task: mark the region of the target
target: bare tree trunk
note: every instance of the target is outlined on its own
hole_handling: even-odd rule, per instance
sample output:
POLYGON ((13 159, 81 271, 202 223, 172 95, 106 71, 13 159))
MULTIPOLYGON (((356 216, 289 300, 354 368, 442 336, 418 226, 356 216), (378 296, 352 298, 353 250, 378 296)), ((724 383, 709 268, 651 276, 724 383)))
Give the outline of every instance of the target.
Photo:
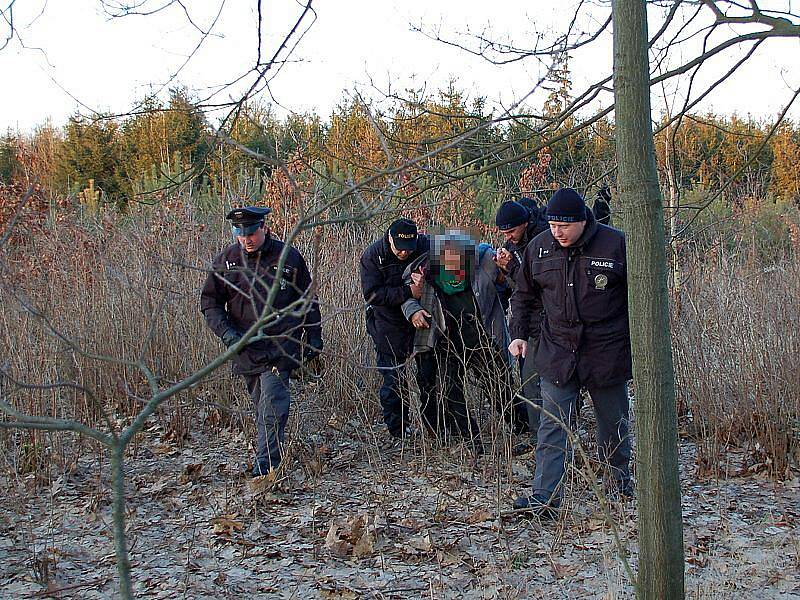
MULTIPOLYGON (((680 199, 674 161, 675 152, 674 137, 676 132, 675 125, 671 124, 665 129, 665 167, 667 179, 670 233, 670 243, 672 274, 672 284, 673 298, 678 302, 680 297, 682 278, 682 272, 679 258, 677 234, 679 229, 678 212, 680 199)), ((669 113, 666 117, 671 120, 669 113)))
POLYGON ((111 447, 111 456, 112 478, 111 482, 113 493, 112 515, 114 536, 114 541, 119 584, 120 597, 126 600, 132 598, 130 566, 125 529, 125 490, 124 455, 126 444, 118 440, 111 447))
POLYGON ((649 81, 648 42, 645 0, 614 0, 613 5, 614 77, 619 195, 624 209, 628 239, 628 282, 635 390, 636 395, 639 556, 637 594, 640 599, 663 599, 684 598, 683 543, 677 449, 677 421, 669 323, 663 208, 659 188, 652 131, 649 81))

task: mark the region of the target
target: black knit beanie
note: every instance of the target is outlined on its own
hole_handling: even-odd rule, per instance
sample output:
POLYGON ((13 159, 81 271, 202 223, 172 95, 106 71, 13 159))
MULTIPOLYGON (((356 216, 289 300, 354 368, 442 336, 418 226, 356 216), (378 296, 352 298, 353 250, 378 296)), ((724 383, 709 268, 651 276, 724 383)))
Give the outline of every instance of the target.
POLYGON ((586 214, 587 210, 585 202, 578 192, 570 188, 561 188, 552 195, 547 205, 547 221, 564 222, 568 223, 584 221, 588 218, 586 214))
POLYGON ((501 204, 496 214, 496 226, 502 231, 508 230, 528 222, 531 216, 528 209, 518 202, 510 200, 501 204))

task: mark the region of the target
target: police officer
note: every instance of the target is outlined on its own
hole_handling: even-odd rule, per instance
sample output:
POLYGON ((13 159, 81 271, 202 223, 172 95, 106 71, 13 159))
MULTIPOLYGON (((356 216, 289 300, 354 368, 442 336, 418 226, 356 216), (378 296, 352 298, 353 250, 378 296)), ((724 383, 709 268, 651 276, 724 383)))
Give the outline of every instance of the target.
MULTIPOLYGON (((514 355, 527 355, 529 339, 539 340, 535 356, 530 356, 540 373, 544 411, 568 423, 581 387, 585 386, 591 394, 597 419, 598 449, 601 461, 608 464, 617 490, 624 498, 632 495, 629 465, 631 451, 627 382, 631 377, 631 355, 628 317, 625 238, 622 232, 599 223, 575 189, 563 188, 554 193, 547 205, 548 231, 536 237, 526 248, 512 301, 511 342, 508 350, 514 355)), ((561 424, 543 413, 539 426, 533 496, 517 498, 513 507, 554 518, 561 501, 567 451, 567 434, 561 424)))
POLYGON ((290 408, 289 375, 304 359, 309 360, 323 349, 319 308, 311 287, 311 277, 305 261, 297 250, 272 237, 264 219, 272 209, 261 207, 249 206, 232 210, 227 215, 236 243, 227 246, 215 259, 201 291, 201 308, 208 326, 227 347, 236 344, 255 323, 266 317, 259 331, 233 358, 234 372, 243 376, 255 408, 257 437, 256 441, 257 455, 252 471, 253 476, 265 475, 280 465, 285 430, 290 408), (264 314, 270 294, 274 292, 272 303, 264 314), (285 251, 285 262, 279 266, 279 259, 285 251))
MULTIPOLYGON (((529 242, 536 236, 549 228, 546 216, 546 207, 539 207, 534 199, 523 197, 517 201, 509 200, 502 203, 496 214, 496 224, 498 231, 505 237, 505 243, 499 251, 495 261, 508 277, 511 285, 515 287, 517 273, 522 261, 522 256, 529 242)), ((611 226, 611 194, 608 186, 602 186, 597 193, 592 210, 596 220, 600 223, 611 226)))
MULTIPOLYGON (((525 249, 530 241, 540 233, 549 229, 544 214, 544 209, 538 208, 532 199, 525 198, 518 201, 510 200, 502 203, 496 214, 496 226, 505 239, 505 245, 497 251, 496 264, 505 274, 512 287, 516 287, 516 278, 525 249)), ((515 445, 512 449, 512 455, 527 454, 535 449, 540 416, 541 396, 539 377, 532 360, 526 361, 520 356, 520 367, 522 386, 522 395, 525 399, 525 406, 528 418, 529 438, 515 445)), ((535 348, 536 340, 530 339, 527 343, 535 348)))
POLYGON ((417 225, 411 219, 401 218, 392 222, 382 238, 374 242, 365 250, 360 259, 360 276, 364 298, 367 303, 366 322, 367 330, 373 340, 376 352, 376 364, 382 377, 382 383, 379 393, 384 422, 391 436, 400 438, 410 431, 410 421, 407 390, 402 389, 402 368, 412 353, 415 330, 405 317, 401 308, 404 302, 413 297, 420 298, 421 286, 403 283, 403 273, 405 266, 430 250, 428 237, 418 233, 417 225))
POLYGON ((612 225, 611 216, 611 209, 610 205, 612 197, 609 186, 607 185, 603 185, 596 194, 593 209, 594 216, 599 223, 610 226, 612 225))
POLYGON ((528 243, 538 234, 548 229, 543 210, 538 209, 530 199, 521 199, 521 201, 509 200, 502 203, 496 214, 496 225, 499 232, 503 235, 505 242, 502 248, 498 249, 496 260, 497 264, 507 276, 513 287, 515 283, 516 275, 522 260, 522 256, 528 243))

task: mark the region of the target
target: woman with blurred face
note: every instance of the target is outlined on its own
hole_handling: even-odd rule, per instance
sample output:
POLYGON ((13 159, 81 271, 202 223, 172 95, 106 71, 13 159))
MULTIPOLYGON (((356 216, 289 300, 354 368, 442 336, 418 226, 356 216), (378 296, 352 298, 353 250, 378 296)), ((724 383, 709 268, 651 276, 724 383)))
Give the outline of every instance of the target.
POLYGON ((483 390, 516 432, 528 424, 525 410, 515 411, 513 405, 513 391, 509 357, 506 350, 508 335, 504 312, 495 285, 498 269, 491 253, 479 254, 474 241, 460 232, 452 231, 434 238, 432 253, 407 267, 405 276, 422 288, 422 297, 407 300, 402 307, 404 313, 417 330, 415 338, 415 351, 428 357, 420 363, 427 386, 420 386, 420 401, 425 425, 436 434, 451 432, 467 440, 477 455, 483 452, 477 422, 470 416, 465 397, 465 381, 467 372, 472 372, 483 390))

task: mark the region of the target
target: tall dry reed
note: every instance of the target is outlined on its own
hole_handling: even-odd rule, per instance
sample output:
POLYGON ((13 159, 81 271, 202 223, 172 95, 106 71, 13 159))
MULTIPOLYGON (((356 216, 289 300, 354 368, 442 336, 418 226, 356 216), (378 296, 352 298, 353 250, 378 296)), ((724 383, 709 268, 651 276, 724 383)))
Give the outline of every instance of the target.
MULTIPOLYGON (((0 342, 5 350, 0 359, 15 381, 44 386, 66 381, 79 387, 14 388, 7 379, 2 385, 19 410, 100 424, 103 412, 118 420, 130 419, 149 392, 143 373, 128 363, 141 357, 163 386, 186 377, 214 357, 223 348, 205 326, 198 305, 198 292, 212 256, 232 240, 221 213, 205 218, 186 199, 165 207, 136 209, 124 216, 104 212, 96 218, 74 215, 37 229, 6 250, 1 289, 0 342)), ((742 445, 753 451, 773 476, 785 476, 792 455, 798 452, 800 401, 799 336, 796 325, 800 320, 800 263, 789 259, 770 269, 725 258, 707 261, 693 270, 672 318, 678 398, 698 445, 702 463, 718 464, 731 445, 742 445)), ((307 389, 314 399, 304 399, 303 410, 316 413, 315 423, 356 418, 366 425, 379 415, 373 345, 365 330, 358 261, 364 247, 379 236, 384 223, 326 227, 315 234, 307 232, 296 241, 314 272, 323 309, 325 348, 323 377, 307 389)), ((180 440, 200 424, 212 435, 249 409, 240 384, 225 366, 192 389, 168 401, 157 413, 156 422, 166 434, 180 440)), ((64 464, 77 458, 89 443, 58 434, 2 431, 0 437, 7 468, 16 471, 34 470, 46 463, 64 464)), ((471 399, 486 421, 491 412, 473 390, 471 399)), ((490 435, 503 435, 495 426, 490 435)))
POLYGON ((705 262, 695 265, 688 279, 679 310, 673 311, 673 339, 678 399, 691 433, 698 441, 700 467, 714 471, 726 462, 727 451, 733 448, 749 450, 750 461, 727 471, 766 469, 773 477, 789 477, 790 461, 800 459, 800 265, 797 259, 786 259, 766 268, 742 258, 705 257, 705 262))

